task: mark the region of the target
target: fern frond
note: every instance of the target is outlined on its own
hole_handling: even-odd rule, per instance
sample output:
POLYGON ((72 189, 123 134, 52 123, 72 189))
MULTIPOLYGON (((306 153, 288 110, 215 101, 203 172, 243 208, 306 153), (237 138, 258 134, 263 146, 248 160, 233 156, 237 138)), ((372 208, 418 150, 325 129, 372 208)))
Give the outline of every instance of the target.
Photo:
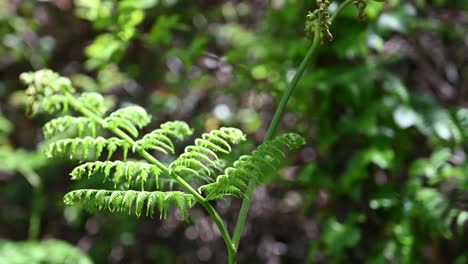
POLYGON ((146 215, 152 217, 156 206, 160 213, 160 218, 166 218, 168 210, 173 204, 180 210, 181 214, 184 219, 188 216, 188 208, 192 207, 195 199, 192 195, 177 191, 172 191, 164 192, 158 191, 152 192, 127 190, 129 191, 98 190, 92 189, 84 189, 80 190, 76 190, 68 193, 64 196, 64 203, 68 205, 77 205, 85 209, 92 210, 108 210, 112 212, 117 211, 127 211, 130 213, 133 211, 139 217, 146 203, 146 215))
POLYGON ((43 111, 50 113, 54 113, 60 111, 67 111, 69 102, 67 97, 64 95, 67 93, 74 93, 74 90, 69 79, 61 76, 58 74, 50 70, 45 69, 34 72, 22 73, 20 76, 21 81, 28 86, 26 93, 28 96, 27 104, 29 113, 34 114, 43 111))
POLYGON ((51 70, 47 69, 43 69, 35 72, 29 72, 20 74, 20 79, 24 84, 28 85, 28 94, 33 95, 37 95, 48 96, 59 93, 74 93, 74 90, 69 79, 61 76, 57 73, 51 70))
POLYGON ((231 150, 230 144, 236 144, 246 139, 243 132, 236 128, 221 128, 221 129, 202 134, 201 138, 195 139, 195 145, 189 146, 185 148, 184 153, 179 156, 175 161, 171 163, 170 168, 171 173, 176 173, 186 171, 189 175, 186 177, 194 177, 208 182, 211 181, 210 174, 210 168, 215 168, 219 166, 217 152, 228 154, 231 150))
POLYGON ((76 100, 79 104, 91 111, 100 116, 107 112, 110 106, 109 102, 107 102, 105 97, 98 93, 92 92, 85 92, 80 94, 80 95, 76 100))
POLYGON ((109 160, 114 152, 119 148, 122 148, 123 151, 124 161, 131 146, 127 141, 113 137, 111 138, 107 138, 99 137, 95 138, 91 137, 86 137, 84 138, 60 139, 49 144, 45 151, 48 158, 56 156, 61 156, 68 155, 70 159, 75 159, 73 158, 78 157, 83 160, 88 158, 89 150, 92 149, 96 152, 94 156, 97 159, 101 155, 103 150, 106 149, 108 152, 107 160, 109 160))
POLYGON ((104 180, 111 180, 115 185, 119 185, 125 183, 131 186, 141 186, 141 189, 144 190, 144 186, 150 176, 153 177, 156 184, 156 188, 159 189, 159 177, 162 171, 156 166, 148 163, 129 161, 124 162, 120 161, 97 161, 95 162, 88 162, 77 167, 70 173, 72 180, 79 180, 84 176, 90 178, 90 176, 100 172, 104 175, 104 180))
POLYGON ((247 189, 249 180, 253 180, 257 184, 263 181, 267 174, 276 172, 280 166, 285 157, 284 152, 280 149, 281 145, 287 146, 289 150, 297 149, 305 143, 304 139, 300 136, 296 134, 291 133, 279 136, 273 140, 265 142, 261 145, 249 155, 242 156, 230 167, 225 170, 224 174, 217 177, 215 182, 204 185, 199 188, 199 192, 205 194, 206 200, 215 200, 230 195, 238 197, 242 197, 247 189))
MULTIPOLYGON (((40 102, 40 104, 36 104, 36 107, 50 114, 61 112, 65 112, 68 111, 69 100, 65 96, 58 94, 54 95, 53 95, 46 97, 44 97, 40 102)), ((40 110, 35 110, 38 111, 40 110)))
POLYGON ((105 120, 106 120, 110 128, 120 128, 126 131, 134 137, 138 137, 138 129, 140 129, 147 125, 151 120, 151 116, 147 113, 145 109, 139 106, 131 106, 119 109, 110 114, 105 120))
POLYGON ((137 141, 134 145, 134 149, 137 148, 156 150, 166 154, 170 153, 174 154, 175 151, 174 146, 172 139, 182 140, 192 135, 193 131, 188 125, 188 124, 182 121, 170 121, 160 125, 160 128, 156 129, 151 132, 147 134, 141 139, 137 141))
POLYGON ((458 109, 457 113, 456 111, 456 116, 459 121, 460 125, 461 123, 465 129, 466 126, 468 129, 468 109, 466 108, 460 108, 462 109, 458 109))
POLYGON ((57 118, 53 119, 45 124, 43 128, 43 134, 46 139, 50 139, 66 132, 70 131, 70 130, 75 128, 76 132, 74 136, 81 137, 85 134, 84 131, 88 135, 95 137, 97 129, 97 125, 92 119, 85 117, 80 117, 64 116, 57 118))

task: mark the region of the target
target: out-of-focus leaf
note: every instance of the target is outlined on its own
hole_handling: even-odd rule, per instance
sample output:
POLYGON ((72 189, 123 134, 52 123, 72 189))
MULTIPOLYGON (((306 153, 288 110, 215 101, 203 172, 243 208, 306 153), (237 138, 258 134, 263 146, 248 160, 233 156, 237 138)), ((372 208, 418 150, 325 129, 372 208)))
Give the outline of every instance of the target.
POLYGON ((65 242, 58 240, 54 240, 50 240, 38 241, 16 242, 5 240, 0 240, 0 263, 25 263, 38 264, 43 263, 66 264, 91 264, 92 262, 87 256, 78 249, 65 242))
POLYGON ((412 109, 406 106, 399 106, 395 111, 393 114, 393 117, 397 125, 401 128, 408 128, 415 125, 421 121, 421 119, 419 115, 412 109))
POLYGON ((148 35, 148 39, 152 42, 157 44, 161 44, 168 45, 171 41, 172 37, 171 30, 175 28, 178 25, 179 21, 179 16, 175 15, 168 16, 164 15, 160 15, 152 27, 148 35))

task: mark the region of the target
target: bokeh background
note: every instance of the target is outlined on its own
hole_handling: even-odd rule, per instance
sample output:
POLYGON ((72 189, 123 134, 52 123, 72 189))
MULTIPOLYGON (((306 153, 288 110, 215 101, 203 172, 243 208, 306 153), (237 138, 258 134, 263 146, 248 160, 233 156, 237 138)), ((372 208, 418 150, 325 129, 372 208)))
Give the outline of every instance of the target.
MULTIPOLYGON (((307 11, 316 8, 315 1, 285 0, 194 0, 190 1, 172 0, 50 0, 38 1, 0 0, 0 263, 33 263, 34 258, 52 258, 51 252, 72 252, 78 262, 87 254, 93 263, 226 263, 225 245, 209 217, 199 208, 192 209, 189 222, 179 221, 173 210, 167 220, 108 213, 92 214, 63 204, 62 198, 67 191, 84 186, 70 180, 68 174, 76 163, 45 159, 42 149, 44 144, 41 128, 46 116, 30 118, 26 115, 24 87, 17 78, 21 72, 49 68, 71 78, 74 85, 83 91, 96 91, 111 97, 119 107, 133 102, 144 106, 153 117, 152 128, 167 120, 185 120, 199 133, 223 126, 239 126, 248 136, 250 141, 236 150, 242 154, 261 142, 281 95, 311 43, 303 31, 307 11)), ((357 11, 351 4, 336 20, 331 29, 336 40, 320 44, 283 117, 279 131, 300 133, 308 140, 305 148, 290 157, 289 165, 280 171, 274 182, 256 189, 239 250, 238 263, 468 263, 468 183, 466 155, 468 134, 468 39, 468 2, 464 0, 389 0, 384 3, 368 1, 365 20, 357 19, 357 11)), ((230 199, 214 204, 231 229, 240 206, 240 199, 230 199)))

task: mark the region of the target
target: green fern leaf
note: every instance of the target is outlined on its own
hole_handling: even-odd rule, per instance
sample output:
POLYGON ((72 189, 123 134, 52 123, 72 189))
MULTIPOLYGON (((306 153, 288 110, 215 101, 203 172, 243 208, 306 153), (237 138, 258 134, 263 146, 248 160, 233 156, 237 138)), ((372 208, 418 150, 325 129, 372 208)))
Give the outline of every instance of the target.
POLYGON ((142 191, 150 175, 153 177, 156 184, 156 188, 159 189, 159 177, 162 171, 156 166, 148 163, 128 161, 124 162, 120 161, 98 161, 94 162, 88 162, 77 167, 70 173, 72 180, 79 180, 83 177, 90 177, 100 172, 104 175, 104 180, 111 180, 115 185, 128 184, 128 186, 140 186, 142 191))
POLYGON ((147 125, 151 120, 151 116, 147 113, 145 109, 139 106, 131 106, 119 109, 110 114, 105 120, 106 120, 110 128, 120 128, 126 131, 134 137, 138 137, 138 129, 140 129, 147 125))
POLYGON ((68 111, 69 100, 65 96, 57 94, 58 95, 53 95, 46 97, 43 98, 41 102, 40 107, 41 108, 46 112, 50 114, 61 112, 65 112, 68 111))
POLYGON ((77 190, 67 193, 64 197, 64 203, 67 205, 76 205, 89 210, 108 210, 112 212, 116 211, 121 212, 123 211, 134 212, 136 216, 140 216, 146 201, 146 207, 147 215, 152 217, 156 206, 160 212, 160 218, 166 219, 169 208, 174 205, 179 209, 183 218, 186 219, 188 215, 188 208, 192 207, 195 199, 192 195, 177 191, 160 192, 160 191, 151 192, 130 190, 126 191, 103 190, 87 189, 77 190))
POLYGON ((43 133, 46 139, 52 139, 50 138, 61 136, 63 133, 74 130, 74 136, 81 137, 86 134, 95 137, 97 129, 97 125, 94 121, 89 118, 81 117, 64 116, 52 120, 46 123, 43 128, 43 133))
POLYGON ((230 144, 236 144, 246 139, 243 132, 236 128, 221 128, 221 129, 202 134, 201 138, 195 139, 195 145, 186 147, 183 154, 180 155, 175 161, 171 163, 170 168, 171 173, 178 174, 182 173, 183 177, 201 180, 207 182, 213 181, 210 177, 212 168, 218 167, 220 163, 216 152, 224 153, 226 154, 230 152, 231 148, 230 144))
POLYGON ((58 74, 50 70, 45 69, 34 72, 24 73, 20 75, 20 80, 28 86, 26 93, 28 96, 27 105, 29 113, 34 114, 44 111, 48 113, 55 113, 61 111, 68 111, 69 100, 65 93, 73 93, 74 91, 68 78, 62 77, 58 74))
POLYGON ((111 106, 102 95, 98 93, 92 92, 85 92, 80 94, 80 96, 76 99, 77 103, 81 105, 90 111, 91 111, 97 115, 100 116, 107 112, 108 110, 111 106))
POLYGON ((188 125, 187 123, 180 121, 171 121, 161 124, 160 128, 156 129, 151 132, 147 134, 141 139, 136 142, 133 147, 134 149, 137 148, 156 150, 166 154, 170 153, 174 154, 175 150, 174 145, 172 139, 182 140, 192 135, 193 131, 188 125))
POLYGON ((304 139, 299 135, 290 133, 282 135, 271 141, 266 142, 261 145, 249 155, 242 156, 230 167, 225 170, 224 174, 217 177, 215 182, 204 185, 199 188, 199 192, 205 194, 207 200, 214 200, 223 198, 229 195, 239 197, 243 196, 248 187, 248 183, 251 179, 258 184, 263 181, 267 174, 276 172, 285 156, 283 152, 280 148, 281 145, 285 145, 291 150, 297 149, 305 143, 304 139))
POLYGON ((22 73, 20 76, 20 80, 27 85, 32 86, 29 93, 39 94, 44 96, 51 95, 58 93, 74 93, 74 90, 71 85, 71 82, 68 78, 60 76, 59 74, 51 70, 47 69, 44 69, 33 72, 22 73))
POLYGON ((77 158, 83 160, 89 158, 89 150, 93 149, 95 153, 94 158, 99 158, 103 150, 107 149, 108 153, 107 160, 109 160, 114 152, 119 148, 122 148, 125 157, 128 151, 131 147, 129 143, 123 140, 114 137, 110 138, 96 137, 98 138, 88 137, 83 138, 61 139, 50 143, 46 149, 46 154, 49 158, 57 156, 62 156, 67 155, 71 159, 77 158))

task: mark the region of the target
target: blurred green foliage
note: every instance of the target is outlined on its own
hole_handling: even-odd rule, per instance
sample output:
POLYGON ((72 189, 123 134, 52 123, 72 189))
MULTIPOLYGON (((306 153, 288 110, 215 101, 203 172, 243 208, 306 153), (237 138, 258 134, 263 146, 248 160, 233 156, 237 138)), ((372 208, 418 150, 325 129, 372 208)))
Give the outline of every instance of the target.
POLYGON ((15 242, 3 240, 0 240, 0 262, 4 263, 19 264, 26 263, 37 264, 41 263, 66 264, 92 264, 91 260, 85 255, 77 249, 67 243, 57 240, 46 240, 38 242, 37 241, 19 242, 15 242))

